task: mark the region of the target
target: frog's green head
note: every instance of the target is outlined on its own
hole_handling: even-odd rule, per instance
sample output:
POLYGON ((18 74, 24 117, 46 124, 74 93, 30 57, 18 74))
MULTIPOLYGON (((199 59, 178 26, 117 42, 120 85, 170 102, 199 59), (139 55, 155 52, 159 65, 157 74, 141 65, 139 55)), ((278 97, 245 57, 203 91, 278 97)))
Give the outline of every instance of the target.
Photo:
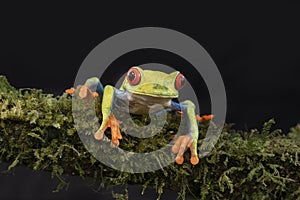
POLYGON ((137 94, 163 98, 174 98, 178 97, 178 91, 184 86, 185 82, 185 78, 180 72, 176 71, 169 74, 160 71, 144 70, 139 67, 135 66, 130 69, 127 73, 126 77, 121 87, 123 89, 132 93, 137 94))

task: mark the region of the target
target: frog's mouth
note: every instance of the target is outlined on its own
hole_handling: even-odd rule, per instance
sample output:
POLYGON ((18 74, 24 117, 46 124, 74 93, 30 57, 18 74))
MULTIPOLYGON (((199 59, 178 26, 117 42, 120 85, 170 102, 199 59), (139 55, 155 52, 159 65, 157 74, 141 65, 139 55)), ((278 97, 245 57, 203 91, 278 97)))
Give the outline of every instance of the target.
POLYGON ((176 98, 178 97, 178 93, 177 90, 172 90, 160 84, 154 83, 155 84, 150 83, 152 84, 145 84, 137 86, 134 90, 125 88, 128 92, 135 94, 143 95, 148 96, 160 98, 176 98))

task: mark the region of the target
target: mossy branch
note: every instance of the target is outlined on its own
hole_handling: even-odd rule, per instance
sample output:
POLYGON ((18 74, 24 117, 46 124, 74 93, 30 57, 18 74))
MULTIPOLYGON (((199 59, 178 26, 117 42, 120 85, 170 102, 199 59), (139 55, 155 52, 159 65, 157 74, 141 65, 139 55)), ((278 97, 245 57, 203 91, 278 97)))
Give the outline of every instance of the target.
MULTIPOLYGON (((112 194, 116 198, 127 198, 128 192, 126 188, 126 184, 138 184, 143 185, 143 191, 148 187, 155 188, 159 198, 165 188, 171 189, 178 192, 178 198, 185 199, 186 196, 193 196, 199 199, 276 199, 280 198, 287 199, 295 199, 300 198, 300 164, 299 160, 300 146, 300 125, 292 128, 289 134, 281 134, 279 130, 271 131, 274 120, 267 121, 261 130, 252 130, 248 132, 236 131, 228 123, 224 128, 220 137, 212 152, 204 158, 200 159, 200 164, 193 166, 187 162, 182 165, 173 164, 154 172, 136 174, 122 172, 109 168, 98 161, 86 150, 81 141, 74 126, 72 115, 72 99, 66 94, 56 97, 49 94, 43 94, 41 90, 31 89, 21 89, 17 90, 8 83, 5 77, 0 76, 0 161, 10 162, 9 170, 18 165, 24 165, 36 170, 44 170, 51 171, 53 177, 58 177, 61 181, 57 189, 67 187, 68 183, 61 176, 65 174, 83 177, 93 177, 100 187, 121 185, 125 185, 125 194, 112 194)), ((167 125, 158 136, 148 139, 137 139, 125 135, 121 143, 121 148, 137 152, 150 152, 168 143, 169 136, 178 128, 177 117, 170 117, 167 125)), ((207 128, 207 124, 199 124, 200 134, 198 144, 202 144, 207 128)), ((147 117, 134 116, 135 123, 147 123, 147 117)), ((186 152, 186 161, 189 156, 186 152)))

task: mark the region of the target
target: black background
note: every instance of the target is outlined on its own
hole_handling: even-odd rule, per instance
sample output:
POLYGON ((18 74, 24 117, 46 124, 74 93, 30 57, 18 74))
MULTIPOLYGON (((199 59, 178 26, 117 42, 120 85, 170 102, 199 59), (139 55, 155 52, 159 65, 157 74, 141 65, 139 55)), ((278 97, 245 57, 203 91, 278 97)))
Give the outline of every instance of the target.
MULTIPOLYGON (((236 128, 247 130, 253 128, 260 128, 264 121, 274 117, 277 123, 275 127, 281 128, 286 132, 299 121, 299 107, 300 61, 299 52, 300 38, 299 21, 300 17, 298 5, 294 3, 252 4, 218 4, 212 5, 202 4, 196 5, 171 3, 167 5, 144 3, 132 5, 117 4, 113 6, 101 5, 23 5, 19 4, 2 6, 0 14, 0 74, 6 75, 11 84, 17 88, 26 87, 42 88, 46 92, 58 95, 73 84, 78 69, 84 59, 91 50, 106 38, 123 31, 134 28, 152 26, 170 28, 181 32, 193 38, 203 46, 215 62, 223 78, 227 94, 227 122, 232 122, 236 124, 236 128)), ((16 175, 0 175, 0 198, 47 198, 56 199, 64 197, 82 197, 100 199, 105 198, 99 194, 95 194, 75 178, 69 191, 54 195, 50 192, 55 189, 48 173, 38 173, 21 168, 16 171, 16 175)), ((117 60, 113 67, 125 72, 131 65, 152 62, 181 66, 185 62, 163 52, 152 51, 145 51, 132 53, 117 60)), ((199 93, 203 92, 203 102, 210 101, 204 89, 200 83, 197 89, 199 93)), ((108 73, 102 81, 106 84, 112 83, 116 80, 108 73)), ((188 80, 197 83, 198 77, 187 75, 188 80)), ((204 108, 204 112, 209 112, 209 108, 204 108)))

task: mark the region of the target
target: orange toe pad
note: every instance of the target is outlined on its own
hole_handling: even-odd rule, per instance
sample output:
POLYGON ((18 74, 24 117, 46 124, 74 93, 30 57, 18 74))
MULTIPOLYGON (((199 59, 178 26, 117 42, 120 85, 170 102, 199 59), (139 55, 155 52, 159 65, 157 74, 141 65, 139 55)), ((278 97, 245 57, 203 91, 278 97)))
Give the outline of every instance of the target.
POLYGON ((119 139, 122 139, 122 135, 121 135, 119 126, 120 122, 117 120, 113 114, 111 114, 106 124, 102 130, 98 130, 94 135, 95 139, 99 140, 103 140, 102 139, 104 135, 105 130, 109 127, 111 128, 111 142, 115 144, 117 146, 119 146, 119 139))
POLYGON ((191 164, 195 165, 199 163, 199 158, 196 156, 191 156, 190 160, 191 164))
POLYGON ((183 164, 184 160, 183 156, 179 156, 177 157, 176 158, 176 163, 180 165, 183 164))
POLYGON ((71 95, 75 93, 75 88, 71 87, 73 88, 67 89, 65 91, 66 93, 71 95))

